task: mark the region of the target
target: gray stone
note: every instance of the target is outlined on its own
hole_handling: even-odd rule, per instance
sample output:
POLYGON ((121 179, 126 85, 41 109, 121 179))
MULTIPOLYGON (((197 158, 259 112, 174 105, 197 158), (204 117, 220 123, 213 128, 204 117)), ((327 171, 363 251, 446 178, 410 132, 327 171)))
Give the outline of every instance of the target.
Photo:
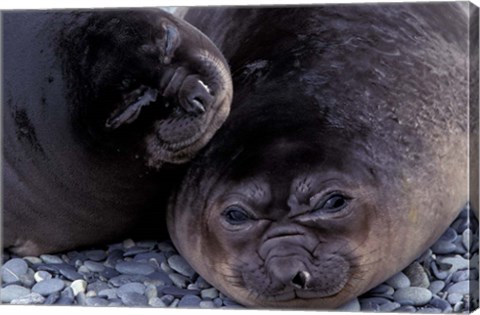
POLYGON ((199 307, 203 309, 208 309, 215 308, 216 306, 213 301, 202 301, 199 303, 199 307))
POLYGON ((457 271, 453 274, 452 279, 453 282, 459 282, 467 280, 470 278, 470 274, 469 270, 461 270, 457 271))
POLYGON ((422 265, 421 266, 418 262, 414 262, 404 269, 403 272, 409 279, 410 281, 410 285, 414 287, 419 287, 428 288, 430 284, 430 282, 426 273, 422 265))
POLYGON ((73 289, 72 291, 71 287, 67 287, 61 292, 60 297, 56 302, 55 304, 60 305, 69 305, 73 304, 74 298, 73 289))
POLYGON ((405 305, 403 306, 399 307, 401 308, 396 309, 396 312, 409 313, 414 313, 416 312, 416 308, 413 306, 409 305, 405 305))
POLYGON ((450 264, 451 266, 450 270, 448 272, 453 273, 460 269, 467 269, 469 266, 470 261, 466 259, 459 255, 455 255, 454 257, 439 257, 439 261, 444 264, 450 264))
POLYGON ((58 300, 60 296, 60 292, 55 292, 51 294, 49 294, 44 303, 46 305, 51 305, 55 304, 57 300, 58 300))
POLYGON ((110 288, 110 286, 106 283, 102 281, 94 281, 96 282, 92 282, 87 285, 87 291, 93 291, 98 292, 102 290, 110 288))
POLYGON ((165 295, 170 295, 177 298, 180 298, 186 295, 199 295, 200 292, 197 290, 192 290, 182 289, 177 287, 171 286, 167 287, 164 287, 160 289, 161 293, 165 295))
POLYGON ((148 276, 148 280, 155 280, 161 284, 161 285, 166 286, 172 285, 173 283, 168 274, 163 271, 157 271, 149 275, 148 276))
POLYGON ((123 274, 132 275, 148 275, 154 272, 155 271, 153 267, 149 264, 145 263, 141 263, 133 261, 120 261, 122 262, 117 262, 115 269, 119 272, 123 274))
POLYGON ((167 262, 162 262, 160 265, 162 271, 163 271, 168 274, 174 273, 173 269, 169 266, 167 262))
POLYGON ((173 295, 167 294, 160 297, 163 303, 168 306, 172 304, 175 299, 175 297, 173 295))
POLYGON ((29 268, 27 271, 27 273, 19 276, 19 279, 22 285, 26 287, 31 288, 35 283, 34 275, 34 271, 33 270, 29 268))
POLYGON ((189 283, 190 283, 190 279, 182 275, 174 273, 170 274, 169 275, 169 276, 175 286, 182 288, 186 288, 189 283))
POLYGON ((393 295, 394 291, 393 287, 390 286, 385 284, 381 284, 368 291, 368 294, 380 294, 393 295))
POLYGON ((380 304, 379 311, 382 312, 391 312, 401 307, 401 304, 400 304, 396 302, 388 302, 381 305, 380 304))
POLYGON ((432 314, 437 314, 441 313, 441 309, 436 308, 432 307, 424 307, 426 308, 422 308, 419 312, 423 313, 432 314))
POLYGON ((107 306, 109 305, 109 301, 106 300, 106 299, 98 297, 87 297, 85 303, 86 301, 86 305, 91 306, 107 306))
POLYGON ((139 247, 145 248, 150 251, 152 251, 155 247, 157 243, 156 241, 150 241, 146 240, 148 241, 140 241, 135 244, 139 247))
POLYGON ((148 305, 152 306, 153 307, 164 307, 168 306, 163 301, 163 300, 158 297, 153 297, 148 300, 148 305))
POLYGON ((431 248, 434 253, 437 254, 447 254, 452 253, 455 251, 456 247, 454 243, 445 241, 437 241, 431 248))
POLYGON ((473 231, 472 233, 471 229, 466 229, 462 234, 462 243, 466 250, 469 250, 471 247, 473 240, 473 231))
POLYGON ((80 292, 76 297, 77 304, 82 305, 86 305, 86 297, 84 292, 80 292))
POLYGON ((99 263, 94 261, 88 260, 84 262, 84 266, 90 270, 90 271, 95 272, 102 272, 105 268, 105 266, 101 263, 99 263))
POLYGON ((148 303, 147 297, 141 294, 134 292, 128 292, 118 296, 120 297, 122 302, 127 306, 146 306, 148 303))
POLYGON ((87 299, 89 297, 97 297, 97 293, 96 291, 90 290, 91 291, 87 291, 85 295, 86 295, 87 299))
POLYGON ((86 290, 87 286, 87 282, 84 280, 79 279, 74 281, 70 284, 70 289, 71 287, 74 296, 77 296, 80 292, 84 293, 86 290))
POLYGON ((22 297, 14 299, 10 301, 10 304, 21 305, 41 304, 45 303, 45 298, 41 295, 37 293, 31 293, 22 297))
POLYGON ((220 298, 215 298, 213 301, 216 307, 221 307, 223 304, 223 300, 220 298))
POLYGON ((445 285, 444 281, 438 280, 434 280, 436 281, 431 282, 429 288, 429 290, 433 293, 431 294, 436 294, 442 290, 445 286, 445 285))
POLYGON ((123 241, 122 244, 125 249, 128 249, 135 246, 135 242, 131 239, 127 239, 123 241))
POLYGON ((402 272, 399 272, 387 280, 386 283, 395 289, 399 289, 409 287, 410 285, 410 281, 406 275, 402 272))
POLYGON ((399 289, 395 292, 393 296, 397 302, 401 300, 411 300, 415 306, 419 306, 424 305, 430 301, 432 297, 432 294, 428 289, 419 287, 406 287, 408 288, 403 288, 399 289))
POLYGON ((199 276, 196 281, 195 283, 200 290, 205 289, 211 288, 212 286, 204 279, 200 276, 199 276))
POLYGON ((464 303, 461 301, 454 305, 453 310, 453 311, 459 313, 457 312, 461 312, 464 306, 464 303))
POLYGON ((134 261, 142 262, 146 262, 151 260, 153 259, 154 260, 160 265, 161 263, 166 261, 166 258, 164 254, 162 253, 150 252, 146 252, 148 253, 142 253, 138 254, 134 257, 134 261))
MULTIPOLYGON (((356 298, 348 302, 336 309, 337 311, 348 312, 356 312, 360 311, 360 304, 358 299, 356 298)), ((217 301, 216 305, 219 306, 217 301)), ((215 299, 214 302, 215 304, 215 299)), ((220 301, 221 303, 221 300, 220 301)))
POLYGON ((101 250, 90 250, 84 252, 85 256, 89 259, 96 262, 105 260, 107 258, 107 254, 105 251, 101 250))
POLYGON ((13 300, 25 297, 31 293, 30 289, 14 284, 10 284, 12 285, 7 285, 7 286, 0 289, 0 294, 1 302, 4 303, 9 303, 13 300))
POLYGON ((450 293, 447 298, 448 302, 452 305, 454 305, 459 302, 463 299, 463 295, 458 293, 450 293))
POLYGON ((24 260, 31 264, 32 265, 37 265, 42 263, 42 261, 39 257, 31 256, 26 256, 22 258, 24 259, 22 260, 24 260))
POLYGON ((176 308, 178 305, 180 300, 179 299, 175 299, 170 305, 169 307, 172 308, 176 308))
POLYGON ((69 280, 74 281, 79 279, 83 279, 83 277, 80 273, 76 271, 74 267, 66 264, 61 264, 63 265, 59 265, 58 269, 61 274, 66 278, 69 280))
POLYGON ((435 297, 428 303, 431 305, 443 311, 444 312, 451 312, 452 308, 448 302, 446 300, 438 298, 439 297, 435 297))
POLYGON ((116 298, 117 298, 117 294, 115 289, 104 289, 99 292, 98 291, 98 296, 101 297, 105 297, 110 300, 116 298))
POLYGON ((147 285, 144 293, 149 300, 154 297, 158 297, 158 292, 156 286, 152 285, 147 285))
POLYGON ((134 246, 128 249, 124 252, 124 257, 134 256, 135 255, 148 252, 148 249, 139 247, 138 246, 134 246))
POLYGON ((160 242, 162 243, 158 243, 157 245, 160 251, 165 253, 170 252, 174 252, 175 250, 173 246, 172 246, 170 242, 160 242))
POLYGON ((123 250, 119 249, 115 249, 110 252, 109 253, 107 258, 104 264, 109 267, 114 268, 116 264, 118 261, 123 259, 123 250))
POLYGON ((121 275, 114 277, 109 280, 108 283, 116 287, 120 287, 122 285, 133 282, 140 282, 147 281, 148 277, 141 275, 121 275))
POLYGON ((188 264, 184 258, 178 255, 174 255, 169 258, 168 259, 168 263, 171 268, 177 272, 187 277, 192 278, 195 274, 196 273, 194 269, 188 264))
POLYGON ((61 291, 65 286, 64 282, 62 280, 58 279, 48 279, 37 283, 33 286, 32 291, 40 294, 44 296, 47 296, 55 292, 61 291))
POLYGON ((145 285, 141 283, 135 282, 131 283, 128 283, 123 285, 119 287, 117 291, 117 294, 121 299, 123 295, 129 293, 137 293, 141 295, 143 295, 145 291, 145 285))
POLYGON ((5 264, 0 268, 1 272, 1 278, 3 283, 12 283, 18 281, 19 281, 21 275, 25 275, 27 273, 28 269, 28 264, 22 259, 18 258, 14 258, 4 263, 5 264))
POLYGON ((457 237, 457 233, 453 228, 449 227, 440 238, 439 240, 443 241, 454 242, 458 236, 457 237))
POLYGON ((213 288, 208 288, 210 289, 205 289, 201 291, 201 298, 204 299, 210 299, 212 300, 218 297, 218 293, 217 289, 213 288))
MULTIPOLYGON (((448 270, 442 270, 438 267, 436 262, 434 261, 432 261, 430 266, 433 274, 437 279, 439 279, 443 280, 447 278, 449 274, 450 274, 448 270)), ((451 267, 451 265, 447 265, 449 266, 450 269, 451 267)))
POLYGON ((47 280, 52 278, 52 276, 49 272, 41 270, 39 271, 38 271, 34 274, 34 278, 36 282, 41 282, 39 281, 47 280))
POLYGON ((478 281, 477 281, 471 280, 473 281, 463 281, 456 283, 450 287, 449 287, 447 291, 449 294, 454 293, 462 294, 462 295, 471 293, 470 292, 470 288, 478 288, 478 281))
POLYGON ((40 255, 40 257, 42 260, 44 262, 48 264, 59 264, 64 263, 62 259, 59 257, 55 255, 50 255, 44 254, 46 255, 40 255))
POLYGON ((360 303, 368 303, 377 305, 381 305, 390 302, 390 300, 382 297, 364 297, 359 299, 360 303))
POLYGON ((181 298, 179 302, 178 307, 185 308, 199 307, 201 300, 198 296, 194 295, 185 295, 185 296, 181 298))

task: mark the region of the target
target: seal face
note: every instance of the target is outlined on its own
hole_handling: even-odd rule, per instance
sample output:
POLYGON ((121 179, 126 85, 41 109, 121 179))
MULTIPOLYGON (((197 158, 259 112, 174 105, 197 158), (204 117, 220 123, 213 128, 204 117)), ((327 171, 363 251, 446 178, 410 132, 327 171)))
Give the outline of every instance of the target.
POLYGON ((468 86, 467 45, 461 34, 467 30, 468 18, 458 4, 403 4, 399 5, 347 6, 330 6, 303 8, 190 10, 185 18, 210 37, 222 51, 231 65, 235 94, 229 118, 202 153, 194 159, 169 205, 167 223, 174 245, 200 275, 227 295, 247 306, 289 308, 335 308, 370 289, 404 268, 434 242, 453 220, 468 199, 466 182, 468 166, 467 137, 468 86))
POLYGON ((225 120, 229 112, 232 92, 232 85, 228 65, 220 52, 206 36, 189 24, 159 9, 136 10, 38 11, 5 12, 3 20, 4 74, 3 149, 3 207, 3 246, 18 254, 32 255, 71 249, 75 247, 116 240, 126 236, 152 238, 166 234, 163 206, 173 185, 180 178, 183 168, 175 165, 189 161, 210 139, 225 120))

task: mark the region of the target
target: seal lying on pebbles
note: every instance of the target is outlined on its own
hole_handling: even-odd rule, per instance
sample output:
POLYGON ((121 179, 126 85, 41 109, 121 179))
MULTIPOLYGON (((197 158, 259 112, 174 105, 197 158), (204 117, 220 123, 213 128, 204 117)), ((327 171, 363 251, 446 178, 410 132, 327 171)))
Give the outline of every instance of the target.
POLYGON ((166 232, 164 214, 159 210, 177 176, 169 165, 183 163, 189 160, 205 145, 228 116, 232 94, 231 75, 223 56, 207 37, 187 23, 159 9, 150 10, 15 12, 2 12, 4 57, 3 160, 3 246, 18 254, 29 255, 59 251, 133 236, 136 229, 153 237, 166 232))
POLYGON ((235 93, 230 116, 205 150, 194 159, 169 207, 167 219, 172 240, 179 251, 200 275, 227 295, 248 306, 292 308, 334 308, 361 294, 401 270, 433 243, 456 217, 468 199, 467 175, 468 91, 468 17, 461 4, 454 3, 354 5, 285 8, 191 9, 184 18, 202 31, 221 49, 231 66, 235 93))

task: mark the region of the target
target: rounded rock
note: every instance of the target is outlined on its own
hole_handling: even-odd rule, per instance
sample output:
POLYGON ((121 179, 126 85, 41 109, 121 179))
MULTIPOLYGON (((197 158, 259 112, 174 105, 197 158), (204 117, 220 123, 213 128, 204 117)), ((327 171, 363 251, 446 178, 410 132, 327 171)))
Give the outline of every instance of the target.
POLYGON ((142 263, 131 261, 123 261, 121 262, 117 262, 115 269, 119 272, 123 274, 130 275, 148 275, 154 272, 154 268, 150 265, 146 263, 142 263))
POLYGON ((106 267, 102 264, 95 261, 89 260, 88 260, 84 262, 84 266, 90 270, 90 271, 95 272, 102 272, 105 268, 106 267))
POLYGON ((419 306, 424 305, 429 302, 432 298, 432 293, 428 289, 419 287, 409 287, 405 288, 398 289, 393 296, 396 301, 404 300, 408 300, 412 301, 414 306, 419 306))
POLYGON ((429 287, 428 289, 433 293, 431 294, 436 294, 442 290, 445 286, 445 282, 440 280, 436 280, 432 282, 431 282, 429 287))
POLYGON ((441 257, 438 259, 441 263, 445 264, 449 264, 452 266, 448 272, 453 273, 461 269, 467 269, 470 265, 470 261, 466 259, 459 255, 455 255, 454 257, 441 257))
POLYGON ((406 288, 410 286, 410 281, 406 275, 402 272, 399 272, 384 282, 389 285, 395 289, 399 289, 406 288))
POLYGON ((459 282, 467 280, 470 278, 470 274, 469 270, 461 270, 457 271, 453 274, 452 279, 453 282, 459 282))
POLYGON ((52 275, 49 272, 41 270, 39 271, 38 271, 34 274, 34 278, 36 282, 40 282, 45 280, 52 279, 52 275))
POLYGON ((396 302, 388 302, 381 305, 380 304, 379 311, 382 312, 391 312, 401 307, 401 304, 400 304, 396 302))
POLYGON ((199 303, 199 307, 204 309, 208 309, 215 308, 215 305, 213 301, 202 301, 199 303))
POLYGON ((409 279, 410 281, 410 285, 414 287, 419 287, 428 288, 430 284, 430 282, 424 268, 418 262, 414 262, 406 268, 403 272, 409 279))
POLYGON ((144 306, 148 304, 148 300, 147 300, 146 296, 143 295, 135 292, 128 292, 121 295, 122 296, 119 295, 123 304, 127 306, 144 306))
POLYGON ((98 291, 98 296, 101 297, 105 297, 110 300, 116 298, 117 298, 117 294, 115 289, 104 289, 99 292, 98 291))
POLYGON ((178 307, 187 308, 199 307, 199 305, 201 301, 200 297, 199 297, 195 295, 184 295, 179 302, 178 307))
POLYGON ((443 234, 439 239, 439 240, 444 241, 450 242, 454 242, 458 236, 457 237, 457 233, 453 228, 449 227, 443 234))
POLYGON ((122 295, 129 293, 136 293, 142 295, 145 293, 145 285, 141 283, 135 282, 131 283, 128 283, 121 286, 117 289, 117 294, 121 299, 122 295))
POLYGON ((172 304, 175 299, 175 297, 173 295, 167 294, 161 297, 160 298, 164 304, 168 306, 172 304))
POLYGON ((110 302, 105 299, 97 297, 87 297, 85 301, 87 306, 108 306, 110 302))
POLYGON ((33 286, 32 291, 40 294, 44 296, 47 296, 53 293, 61 291, 65 286, 64 282, 62 280, 58 279, 48 279, 43 281, 39 282, 33 286))
POLYGON ((148 300, 148 305, 152 306, 153 307, 164 307, 168 306, 158 297, 153 297, 148 300))
POLYGON ((84 252, 85 256, 89 259, 96 262, 105 260, 107 257, 107 255, 105 251, 101 250, 92 250, 84 252))
POLYGON ((38 304, 42 304, 45 302, 45 298, 41 295, 37 293, 31 293, 27 295, 16 299, 11 300, 10 304, 19 305, 27 305, 38 304))
POLYGON ((61 264, 65 262, 59 257, 55 255, 50 255, 44 254, 46 255, 40 255, 40 257, 43 261, 44 262, 48 264, 61 264))
POLYGON ((24 260, 33 265, 37 265, 42 263, 42 261, 39 257, 31 256, 26 256, 22 258, 24 259, 24 260))
POLYGON ((19 280, 21 276, 26 274, 28 270, 28 265, 23 259, 17 258, 13 258, 8 261, 0 268, 1 272, 1 276, 2 282, 6 283, 10 283, 15 282, 19 280))
POLYGON ((70 287, 72 290, 74 296, 76 296, 80 293, 85 293, 87 287, 87 283, 85 280, 79 279, 80 280, 76 280, 71 283, 70 287))
POLYGON ((188 278, 182 275, 173 273, 171 274, 169 274, 169 276, 174 285, 181 288, 186 288, 190 281, 188 278))
POLYGON ((448 302, 452 305, 454 305, 459 302, 463 299, 463 295, 458 293, 450 293, 447 298, 448 302))
POLYGON ((470 288, 478 288, 478 281, 462 281, 454 284, 450 287, 449 287, 447 291, 449 294, 456 293, 463 295, 465 294, 469 294, 470 292, 470 288))
POLYGON ((168 259, 168 263, 171 268, 177 272, 187 277, 192 278, 195 274, 196 273, 194 269, 188 264, 184 258, 178 255, 174 255, 169 258, 168 259))
POLYGON ((201 291, 201 298, 204 299, 208 299, 212 300, 218 297, 218 290, 214 288, 208 288, 210 289, 205 289, 201 291))
POLYGON ((9 303, 13 300, 25 297, 31 293, 30 289, 14 284, 10 285, 6 285, 8 286, 1 288, 0 295, 0 299, 2 303, 9 303))
POLYGON ((456 248, 455 244, 450 242, 444 241, 438 241, 431 247, 432 251, 436 254, 446 254, 453 253, 456 249, 456 248))
MULTIPOLYGON (((340 307, 336 309, 337 311, 348 312, 357 312, 361 310, 360 303, 358 299, 356 298, 348 302, 340 307)), ((214 302, 215 304, 215 299, 214 302)), ((218 300, 217 303, 218 305, 218 300)), ((221 303, 221 300, 220 301, 221 303)))
POLYGON ((448 302, 446 300, 435 297, 428 303, 434 307, 440 309, 444 312, 451 312, 452 308, 448 302))

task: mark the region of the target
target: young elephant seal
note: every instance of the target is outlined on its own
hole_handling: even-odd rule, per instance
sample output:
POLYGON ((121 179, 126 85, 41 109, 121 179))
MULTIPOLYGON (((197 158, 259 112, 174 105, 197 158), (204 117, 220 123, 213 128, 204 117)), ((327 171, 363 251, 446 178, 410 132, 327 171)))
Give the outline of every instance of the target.
POLYGON ((190 10, 184 17, 211 38, 223 52, 231 67, 235 93, 230 116, 205 150, 193 160, 176 195, 171 201, 167 217, 170 234, 176 246, 199 274, 227 295, 247 306, 289 308, 334 308, 361 294, 404 268, 434 242, 448 226, 468 200, 467 174, 468 92, 468 16, 461 4, 438 3, 430 4, 334 5, 301 8, 205 9, 190 10))
POLYGON ((189 160, 205 145, 228 116, 232 93, 231 79, 228 67, 222 55, 209 39, 189 24, 159 9, 152 10, 15 12, 3 12, 4 85, 3 132, 3 246, 18 254, 27 255, 59 251, 134 235, 137 230, 151 238, 166 233, 164 214, 165 202, 169 190, 178 176, 168 165, 183 163, 189 160))

